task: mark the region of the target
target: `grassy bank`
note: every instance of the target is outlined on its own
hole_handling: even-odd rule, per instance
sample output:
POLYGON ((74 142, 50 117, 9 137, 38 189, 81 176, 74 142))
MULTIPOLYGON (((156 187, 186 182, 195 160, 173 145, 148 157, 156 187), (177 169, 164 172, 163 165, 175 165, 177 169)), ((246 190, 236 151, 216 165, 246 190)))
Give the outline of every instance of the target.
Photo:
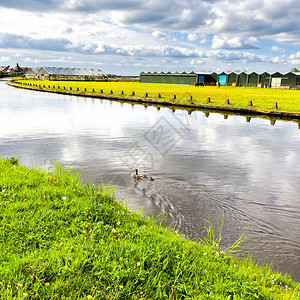
POLYGON ((58 85, 61 91, 65 87, 69 92, 72 87, 72 92, 82 94, 100 94, 101 88, 104 95, 111 95, 110 92, 113 91, 113 95, 120 97, 124 97, 133 99, 138 98, 144 98, 146 93, 148 93, 148 97, 157 100, 162 100, 157 96, 160 94, 161 98, 174 103, 201 105, 205 105, 209 108, 210 106, 229 107, 252 108, 261 111, 272 111, 285 112, 300 113, 300 90, 272 89, 267 88, 223 87, 219 88, 207 86, 205 87, 197 87, 186 85, 160 84, 153 84, 133 82, 89 82, 53 81, 23 80, 22 83, 39 85, 45 89, 54 90, 58 90, 58 85), (274 102, 278 102, 278 109, 272 108, 274 102), (229 106, 224 104, 227 98, 230 102, 229 106), (206 101, 209 96, 211 103, 207 104, 206 101), (253 106, 249 107, 248 104, 251 99, 253 106), (172 99, 175 94, 177 99, 172 99), (189 99, 192 95, 192 101, 189 99), (131 95, 134 91, 134 96, 131 95))
POLYGON ((104 187, 86 186, 80 184, 79 176, 56 165, 51 173, 40 169, 22 167, 15 158, 0 160, 0 299, 188 299, 300 299, 299 286, 288 277, 257 266, 250 260, 237 261, 221 252, 217 246, 209 246, 184 239, 170 230, 155 225, 154 221, 132 212, 113 198, 110 191, 104 187))

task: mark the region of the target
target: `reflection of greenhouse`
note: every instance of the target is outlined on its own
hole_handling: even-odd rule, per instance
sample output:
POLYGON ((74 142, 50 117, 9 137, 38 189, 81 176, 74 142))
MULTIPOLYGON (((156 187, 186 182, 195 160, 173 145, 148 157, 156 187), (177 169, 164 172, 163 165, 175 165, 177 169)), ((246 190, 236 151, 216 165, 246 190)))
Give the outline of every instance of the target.
POLYGON ((142 72, 140 75, 140 83, 158 83, 181 84, 213 85, 214 85, 218 82, 222 85, 232 86, 267 87, 294 87, 300 85, 300 73, 293 72, 283 73, 276 72, 274 73, 269 73, 265 72, 261 73, 251 72, 252 73, 244 72, 237 72, 207 73, 197 73, 193 72, 189 73, 184 72, 180 73, 177 72, 173 73, 170 72, 166 73, 163 72, 159 73, 156 72, 152 73, 150 72, 146 73, 142 72))

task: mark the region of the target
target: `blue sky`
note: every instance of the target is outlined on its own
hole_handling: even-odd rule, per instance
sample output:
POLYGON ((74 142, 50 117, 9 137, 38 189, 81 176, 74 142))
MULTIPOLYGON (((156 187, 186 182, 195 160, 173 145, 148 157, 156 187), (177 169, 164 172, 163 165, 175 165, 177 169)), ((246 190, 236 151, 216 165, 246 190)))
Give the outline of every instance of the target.
POLYGON ((150 0, 143 1, 137 0, 17 0, 0 0, 0 66, 14 65, 18 62, 22 66, 53 66, 98 68, 109 74, 136 75, 143 71, 230 71, 243 70, 261 72, 287 72, 295 67, 300 69, 300 9, 299 0, 150 0))

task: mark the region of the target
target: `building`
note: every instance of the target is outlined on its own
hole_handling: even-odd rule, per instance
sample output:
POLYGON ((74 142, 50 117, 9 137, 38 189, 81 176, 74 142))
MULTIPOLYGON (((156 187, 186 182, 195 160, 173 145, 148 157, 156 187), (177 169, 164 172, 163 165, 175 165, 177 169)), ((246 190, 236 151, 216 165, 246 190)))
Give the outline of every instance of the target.
POLYGON ((175 73, 167 72, 168 73, 160 72, 161 73, 153 72, 154 73, 149 72, 145 73, 143 72, 141 73, 140 74, 140 82, 143 83, 153 83, 186 84, 194 84, 198 83, 201 85, 214 85, 216 84, 216 80, 214 78, 211 73, 198 73, 192 72, 188 73, 184 72, 180 73, 176 72, 175 73))
MULTIPOLYGON (((89 81, 94 81, 107 79, 107 76, 101 70, 97 69, 90 69, 72 68, 50 67, 41 67, 36 73, 35 77, 36 79, 45 80, 66 80, 89 81)), ((32 72, 28 75, 32 77, 32 72)))
POLYGON ((39 69, 40 68, 34 67, 32 68, 27 68, 27 70, 25 74, 26 79, 35 79, 37 75, 37 73, 39 69))
POLYGON ((177 72, 173 73, 170 72, 166 73, 163 72, 159 73, 155 72, 151 73, 151 72, 146 73, 142 72, 140 75, 140 82, 145 83, 157 83, 180 84, 215 85, 217 81, 223 86, 235 86, 258 87, 287 88, 296 88, 300 87, 300 73, 290 72, 284 74, 277 72, 271 74, 266 72, 261 73, 253 72, 232 72, 228 73, 224 72, 218 73, 215 72, 211 73, 198 73, 192 72, 188 73, 184 72, 180 73, 177 72))
POLYGON ((1 70, 2 76, 22 76, 26 72, 27 68, 21 68, 17 62, 17 65, 14 67, 9 66, 3 67, 1 67, 0 72, 1 70))

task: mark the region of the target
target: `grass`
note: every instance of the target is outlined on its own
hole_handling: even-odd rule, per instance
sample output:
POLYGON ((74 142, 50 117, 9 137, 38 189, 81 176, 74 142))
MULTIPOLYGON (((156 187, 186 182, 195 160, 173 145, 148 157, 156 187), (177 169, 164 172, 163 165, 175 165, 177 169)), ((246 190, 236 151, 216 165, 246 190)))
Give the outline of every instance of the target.
POLYGON ((76 89, 79 89, 78 94, 99 94, 102 88, 104 94, 109 95, 112 89, 114 95, 134 99, 140 97, 144 97, 147 92, 149 97, 160 101, 157 94, 161 94, 162 99, 165 99, 174 103, 201 105, 214 106, 218 106, 223 107, 226 99, 230 99, 230 104, 225 106, 234 107, 249 108, 248 103, 252 99, 253 108, 262 111, 272 111, 300 113, 300 90, 294 90, 246 87, 225 87, 216 88, 215 86, 197 87, 186 85, 162 84, 156 84, 133 82, 85 82, 63 81, 21 80, 20 82, 28 84, 45 85, 46 90, 50 84, 50 90, 58 90, 56 86, 60 85, 61 90, 64 86, 68 91, 72 86, 72 92, 77 93, 76 89), (272 108, 274 102, 278 102, 278 109, 272 108), (211 100, 211 104, 206 104, 206 100, 209 96, 211 100), (173 100, 172 98, 175 93, 177 99, 173 100), (136 96, 130 96, 134 90, 136 96), (189 100, 192 95, 192 101, 189 100), (121 95, 122 90, 124 94, 121 95))
POLYGON ((158 225, 152 220, 130 210, 112 196, 112 191, 103 186, 81 185, 79 175, 64 169, 55 163, 51 172, 38 168, 30 168, 19 165, 18 160, 14 158, 0 158, 0 299, 7 299, 235 299, 300 299, 299 285, 292 281, 290 277, 272 271, 267 267, 259 267, 250 259, 237 260, 221 252, 218 243, 213 243, 188 241, 171 230, 158 225))

